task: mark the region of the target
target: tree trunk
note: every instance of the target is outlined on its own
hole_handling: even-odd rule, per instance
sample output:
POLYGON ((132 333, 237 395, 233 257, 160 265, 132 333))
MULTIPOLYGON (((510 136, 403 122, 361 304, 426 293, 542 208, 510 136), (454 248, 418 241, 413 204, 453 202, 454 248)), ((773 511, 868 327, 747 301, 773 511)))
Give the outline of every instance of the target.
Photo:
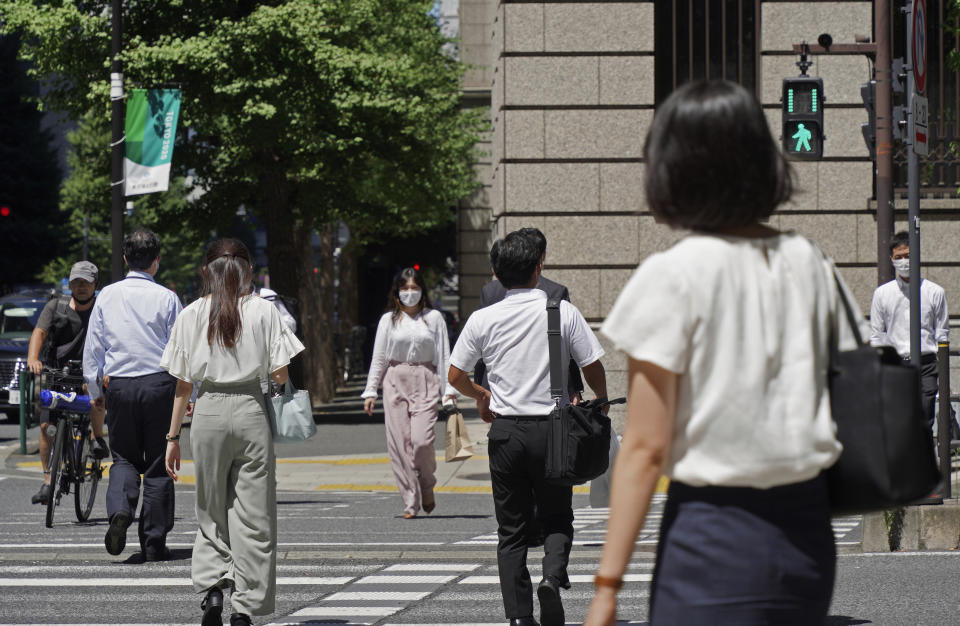
POLYGON ((271 287, 281 295, 296 297, 300 320, 298 333, 306 348, 290 367, 300 375, 301 381, 295 381, 310 391, 312 401, 315 405, 329 402, 334 392, 336 371, 333 346, 332 231, 327 225, 322 229, 321 242, 316 263, 312 240, 314 221, 305 217, 294 207, 292 191, 281 171, 261 178, 261 196, 258 202, 267 233, 267 254, 271 287))
POLYGON ((315 267, 311 241, 312 230, 297 234, 304 239, 298 242, 298 247, 305 247, 310 251, 306 259, 311 263, 308 269, 312 278, 300 286, 304 298, 309 298, 312 320, 311 327, 314 343, 314 353, 308 361, 310 372, 311 392, 314 388, 323 402, 328 402, 336 391, 337 369, 334 344, 334 314, 333 228, 329 223, 318 226, 319 246, 315 267))
POLYGON ((357 249, 351 242, 342 250, 340 258, 340 268, 338 296, 339 331, 345 342, 348 341, 353 327, 357 325, 359 314, 358 291, 359 287, 358 282, 357 249))

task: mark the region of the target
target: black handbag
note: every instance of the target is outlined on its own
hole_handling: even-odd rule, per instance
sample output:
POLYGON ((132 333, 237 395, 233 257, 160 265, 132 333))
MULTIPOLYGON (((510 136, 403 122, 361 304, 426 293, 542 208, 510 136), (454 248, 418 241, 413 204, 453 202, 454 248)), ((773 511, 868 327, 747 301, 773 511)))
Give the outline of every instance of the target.
POLYGON ((550 365, 550 390, 554 405, 549 418, 545 467, 545 479, 548 483, 565 486, 582 484, 603 474, 608 468, 611 431, 611 420, 601 412, 605 405, 626 401, 623 397, 612 401, 591 401, 561 407, 562 387, 561 343, 559 299, 547 299, 549 361, 550 365))
POLYGON ((843 446, 843 452, 835 464, 827 470, 831 511, 836 515, 868 512, 899 507, 929 495, 940 480, 932 440, 922 408, 919 371, 915 366, 905 363, 892 347, 873 347, 864 343, 851 305, 834 267, 838 295, 857 344, 856 350, 839 352, 836 323, 831 334, 829 382, 832 415, 837 427, 837 438, 843 446))

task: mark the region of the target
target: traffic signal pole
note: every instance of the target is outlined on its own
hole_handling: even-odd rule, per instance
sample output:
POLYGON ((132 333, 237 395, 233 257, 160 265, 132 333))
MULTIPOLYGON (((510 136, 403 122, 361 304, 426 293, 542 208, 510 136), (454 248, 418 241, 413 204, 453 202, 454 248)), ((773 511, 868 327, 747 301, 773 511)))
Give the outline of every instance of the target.
POLYGON ((912 18, 907 25, 907 59, 908 135, 907 139, 908 151, 908 221, 910 273, 909 290, 910 312, 910 335, 911 361, 918 369, 921 364, 921 305, 920 301, 921 273, 921 262, 919 204, 919 160, 915 148, 913 101, 916 96, 916 72, 913 45, 912 18))
POLYGON ((124 92, 122 68, 119 57, 122 50, 122 0, 112 0, 112 53, 110 94, 112 110, 111 159, 111 235, 112 243, 111 266, 111 277, 114 282, 123 278, 123 265, 122 254, 124 211, 124 184, 123 169, 124 147, 124 92))
POLYGON ((889 0, 874 0, 874 12, 876 53, 874 66, 876 85, 876 161, 877 231, 877 277, 878 285, 891 281, 894 277, 892 265, 890 259, 889 242, 894 231, 892 170, 893 166, 891 72, 890 23, 890 9, 889 0))

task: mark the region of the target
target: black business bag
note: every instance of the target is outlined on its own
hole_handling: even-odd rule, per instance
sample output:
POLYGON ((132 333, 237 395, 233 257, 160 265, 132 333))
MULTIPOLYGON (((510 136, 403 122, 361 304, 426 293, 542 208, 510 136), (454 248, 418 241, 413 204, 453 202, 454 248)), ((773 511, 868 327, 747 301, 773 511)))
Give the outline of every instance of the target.
POLYGON ((567 486, 582 484, 603 474, 608 468, 611 431, 611 420, 601 412, 604 405, 624 400, 620 399, 610 402, 585 402, 578 405, 569 404, 560 408, 563 391, 562 376, 560 319, 560 299, 548 299, 547 304, 551 396, 554 402, 554 407, 549 417, 545 471, 545 480, 552 484, 567 486))
POLYGON ((836 463, 827 471, 831 510, 835 514, 853 514, 899 507, 929 495, 940 480, 931 435, 922 409, 919 371, 915 366, 905 363, 892 347, 872 347, 863 341, 852 306, 834 268, 838 297, 857 343, 857 349, 839 352, 837 332, 831 332, 829 382, 832 412, 843 451, 836 463))

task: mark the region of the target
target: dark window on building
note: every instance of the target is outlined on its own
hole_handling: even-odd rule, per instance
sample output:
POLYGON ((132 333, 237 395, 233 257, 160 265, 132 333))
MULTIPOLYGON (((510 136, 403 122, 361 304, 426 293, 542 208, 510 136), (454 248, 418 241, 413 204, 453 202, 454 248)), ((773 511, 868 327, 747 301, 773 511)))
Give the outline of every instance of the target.
POLYGON ((756 91, 757 80, 759 0, 655 0, 655 100, 658 105, 677 87, 692 80, 723 78, 736 82, 751 90, 756 91))
MULTIPOLYGON (((960 185, 960 160, 950 145, 959 140, 958 115, 960 108, 960 81, 957 73, 947 66, 946 60, 951 50, 958 49, 956 30, 960 25, 957 14, 949 12, 953 0, 927 0, 927 79, 926 92, 929 110, 928 143, 929 155, 921 158, 920 174, 921 186, 934 193, 939 188, 953 196, 960 185)), ((899 3, 891 3, 891 29, 892 57, 906 59, 906 24, 910 15, 899 10, 899 3)), ((897 141, 894 156, 893 184, 895 188, 906 188, 908 183, 907 160, 908 156, 907 147, 897 141)), ((906 105, 906 93, 893 93, 893 105, 906 105)))

